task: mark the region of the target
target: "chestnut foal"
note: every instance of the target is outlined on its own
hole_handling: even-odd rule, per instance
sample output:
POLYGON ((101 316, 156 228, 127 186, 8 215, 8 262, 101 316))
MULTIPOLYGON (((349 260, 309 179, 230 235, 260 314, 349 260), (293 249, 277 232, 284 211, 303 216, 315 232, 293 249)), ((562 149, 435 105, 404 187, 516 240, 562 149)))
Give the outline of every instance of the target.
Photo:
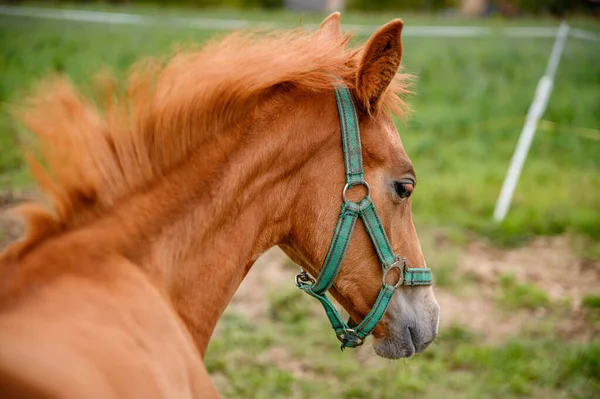
POLYGON ((178 54, 166 65, 135 69, 125 94, 105 78, 101 112, 62 78, 45 84, 20 111, 21 118, 39 139, 40 163, 30 156, 30 165, 52 208, 32 204, 19 208, 29 227, 25 237, 0 256, 0 397, 102 398, 131 397, 143 398, 218 397, 202 362, 212 331, 239 284, 259 255, 277 244, 303 268, 297 285, 323 303, 343 347, 356 347, 371 333, 376 354, 389 358, 409 357, 425 349, 437 334, 439 309, 411 217, 411 194, 416 184, 415 172, 388 112, 404 115, 405 105, 399 96, 407 91, 407 76, 399 74, 402 22, 396 19, 379 29, 362 48, 352 49, 340 29, 338 12, 328 17, 316 33, 280 32, 264 35, 237 33, 206 45, 199 52, 178 54), (323 294, 328 290, 351 315, 352 325, 345 324, 323 294))

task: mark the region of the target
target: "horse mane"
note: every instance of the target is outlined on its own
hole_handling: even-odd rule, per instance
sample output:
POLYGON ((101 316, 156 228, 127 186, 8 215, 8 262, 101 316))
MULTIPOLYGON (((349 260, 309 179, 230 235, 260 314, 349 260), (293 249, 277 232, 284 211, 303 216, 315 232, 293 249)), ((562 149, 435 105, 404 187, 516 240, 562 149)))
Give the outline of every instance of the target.
MULTIPOLYGON (((317 33, 293 30, 285 32, 239 32, 210 41, 199 50, 178 52, 167 62, 149 60, 133 67, 125 89, 107 74, 98 78, 96 102, 80 94, 66 78, 54 77, 45 82, 18 110, 18 116, 36 138, 36 147, 28 148, 28 161, 37 182, 50 201, 52 211, 46 214, 63 229, 73 228, 110 209, 118 201, 167 173, 217 132, 243 118, 259 105, 262 96, 282 84, 313 92, 331 91, 337 75, 352 89, 362 49, 349 47, 350 36, 345 36, 337 40, 326 40, 317 33)), ((407 108, 401 97, 408 92, 410 76, 399 73, 383 98, 383 106, 392 113, 405 117, 407 108)), ((45 225, 44 219, 37 210, 30 224, 45 225)))

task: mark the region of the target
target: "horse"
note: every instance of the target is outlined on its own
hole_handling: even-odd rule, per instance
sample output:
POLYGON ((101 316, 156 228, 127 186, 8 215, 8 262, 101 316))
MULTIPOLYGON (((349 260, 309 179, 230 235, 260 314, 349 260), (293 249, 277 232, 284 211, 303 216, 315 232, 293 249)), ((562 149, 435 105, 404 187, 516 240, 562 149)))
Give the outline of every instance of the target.
POLYGON ((52 77, 16 109, 16 114, 37 140, 26 148, 30 168, 47 201, 24 204, 15 209, 27 225, 24 237, 6 249, 0 258, 0 396, 20 398, 96 398, 131 397, 156 398, 219 398, 202 361, 214 327, 243 278, 261 254, 276 245, 303 268, 297 285, 319 299, 328 291, 350 315, 351 320, 335 331, 343 346, 355 347, 372 333, 375 354, 392 359, 408 357, 424 350, 437 334, 440 312, 430 283, 402 284, 428 270, 411 217, 411 195, 416 186, 415 170, 403 147, 391 114, 407 117, 409 110, 404 98, 410 91, 411 75, 400 73, 402 20, 393 20, 376 31, 364 46, 352 47, 340 27, 340 13, 329 15, 316 31, 240 31, 212 40, 199 49, 180 51, 167 62, 149 61, 133 67, 125 90, 106 74, 96 80, 96 98, 85 97, 64 77, 52 77), (331 251, 342 250, 328 281, 320 274, 331 251), (339 136, 349 129, 360 135, 347 149, 339 136), (365 180, 356 180, 349 169, 357 159, 365 180), (381 260, 391 253, 402 254, 382 269, 381 260), (311 276, 318 276, 322 290, 317 290, 311 276))

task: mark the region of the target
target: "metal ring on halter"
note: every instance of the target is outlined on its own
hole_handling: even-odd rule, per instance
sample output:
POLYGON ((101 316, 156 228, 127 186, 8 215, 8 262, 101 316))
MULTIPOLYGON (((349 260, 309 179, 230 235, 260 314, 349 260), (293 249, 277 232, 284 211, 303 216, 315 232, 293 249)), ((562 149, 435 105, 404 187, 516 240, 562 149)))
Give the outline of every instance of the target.
POLYGON ((301 273, 296 275, 295 278, 295 282, 296 286, 301 287, 302 284, 310 283, 312 286, 315 282, 315 280, 311 277, 302 269, 301 268, 302 272, 301 273))
MULTIPOLYGON (((352 187, 359 185, 365 186, 367 190, 367 195, 363 198, 370 197, 371 191, 371 189, 369 185, 366 181, 361 181, 363 182, 357 183, 352 187)), ((346 202, 348 201, 347 195, 347 191, 350 187, 348 183, 345 184, 343 191, 343 201, 346 202)), ((356 204, 360 203, 360 201, 359 200, 356 204)))
POLYGON ((394 269, 398 269, 399 271, 399 276, 398 280, 395 285, 391 285, 395 288, 397 288, 404 283, 404 272, 407 265, 407 261, 405 258, 401 258, 384 270, 383 275, 383 283, 386 284, 387 275, 390 270, 394 269))
POLYGON ((365 339, 359 337, 354 329, 350 328, 346 328, 343 334, 337 335, 336 335, 339 341, 344 344, 348 342, 345 338, 347 334, 348 335, 352 336, 352 337, 356 343, 353 347, 357 347, 363 345, 365 339))

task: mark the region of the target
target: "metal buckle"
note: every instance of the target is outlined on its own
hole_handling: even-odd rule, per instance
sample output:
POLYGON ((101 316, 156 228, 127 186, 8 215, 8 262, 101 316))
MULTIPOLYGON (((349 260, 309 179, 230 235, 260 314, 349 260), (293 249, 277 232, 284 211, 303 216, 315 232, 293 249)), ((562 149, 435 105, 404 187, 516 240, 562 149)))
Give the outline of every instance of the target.
POLYGON ((303 284, 310 283, 311 285, 315 283, 315 280, 302 268, 300 268, 300 273, 295 276, 295 282, 296 286, 300 287, 303 284))
POLYGON ((399 269, 399 277, 397 283, 391 286, 395 287, 393 288, 397 288, 404 283, 404 272, 408 266, 408 262, 406 258, 399 257, 399 259, 387 268, 384 269, 383 274, 383 284, 391 285, 386 283, 387 273, 392 269, 399 269))
MULTIPOLYGON (((358 185, 361 185, 367 188, 367 193, 365 197, 362 198, 370 197, 371 191, 369 184, 365 181, 362 182, 358 183, 353 186, 354 187, 358 185)), ((350 188, 348 183, 346 183, 343 190, 343 201, 345 202, 349 201, 347 196, 347 190, 350 188)), ((355 202, 355 204, 359 204, 362 200, 361 198, 361 201, 355 202)), ((354 202, 352 201, 350 201, 350 202, 354 202)))

